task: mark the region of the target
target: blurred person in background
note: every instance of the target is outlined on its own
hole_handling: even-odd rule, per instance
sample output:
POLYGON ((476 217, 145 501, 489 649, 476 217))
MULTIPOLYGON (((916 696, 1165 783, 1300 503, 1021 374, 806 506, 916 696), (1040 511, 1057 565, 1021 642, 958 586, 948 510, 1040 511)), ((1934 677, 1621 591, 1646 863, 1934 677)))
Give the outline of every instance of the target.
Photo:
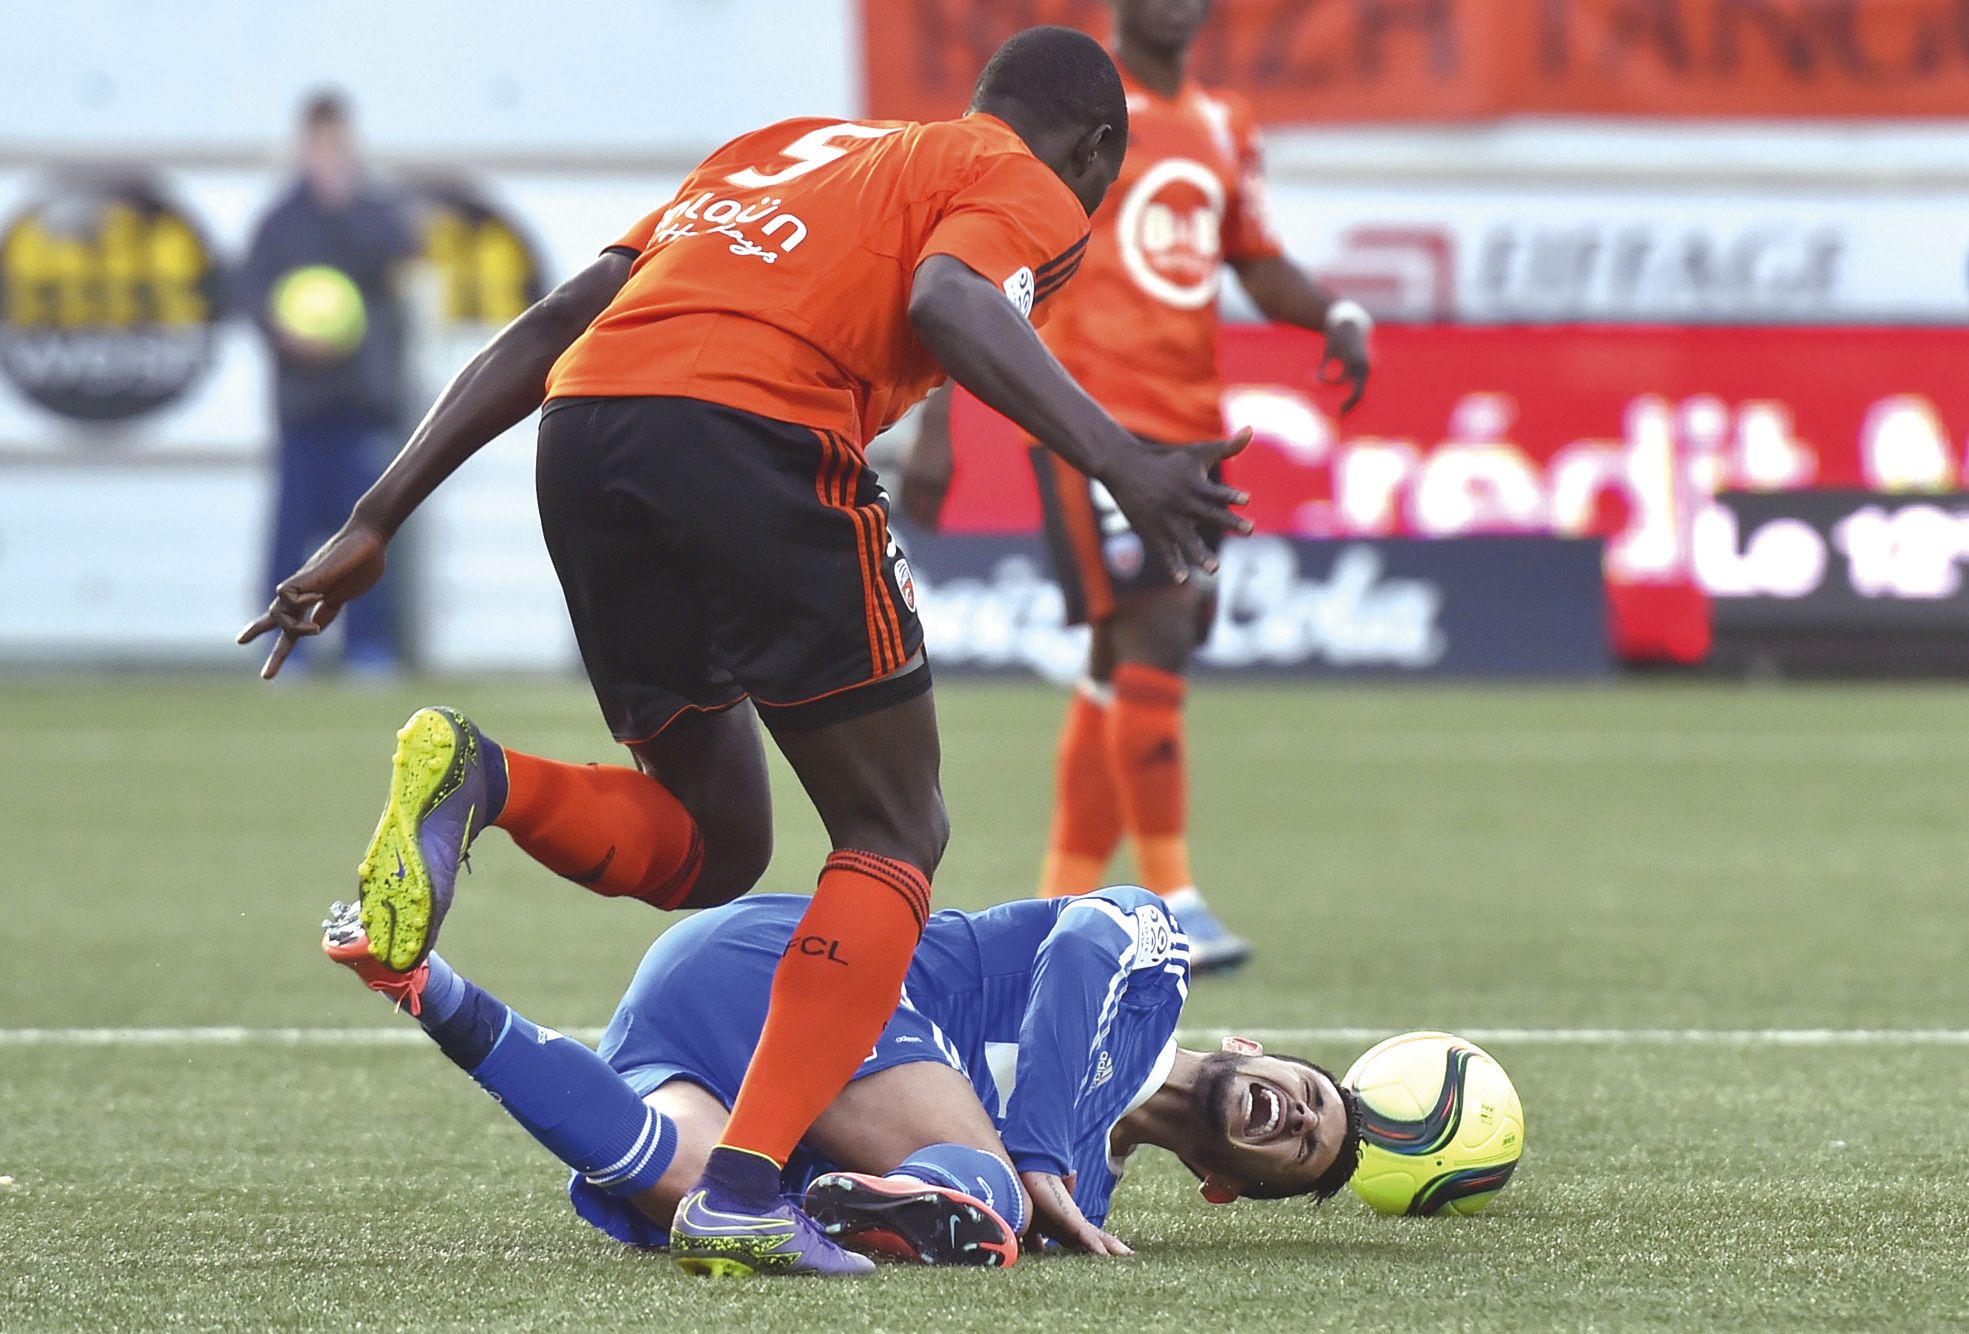
MULTIPOLYGON (((301 115, 298 175, 257 226, 246 263, 242 294, 245 308, 267 339, 273 361, 279 473, 268 566, 273 581, 299 566, 338 526, 389 461, 406 407, 406 316, 398 289, 402 267, 420 251, 408 209, 369 176, 360 157, 349 106, 337 92, 319 92, 307 99, 301 115)), ((398 668, 399 651, 394 590, 387 585, 349 609, 342 664, 356 674, 385 675, 398 668)))
MULTIPOLYGON (((1326 335, 1322 378, 1351 385, 1342 414, 1359 402, 1369 372, 1367 315, 1356 303, 1338 300, 1286 255, 1267 212, 1254 119, 1241 98, 1204 89, 1185 74, 1191 46, 1211 11, 1211 0, 1115 0, 1115 56, 1127 94, 1132 138, 1121 176, 1096 215, 1079 280, 1060 298, 1043 338, 1065 367, 1122 425, 1147 442, 1214 439, 1223 429, 1217 347, 1219 287, 1226 263, 1265 318, 1326 335)), ((1234 967, 1249 957, 1250 945, 1216 920, 1196 888, 1187 847, 1186 673, 1216 614, 1213 583, 1201 570, 1182 581, 1152 558, 1104 488, 1055 455, 1032 452, 1050 548, 1071 623, 1093 626, 1087 673, 1074 692, 1058 746, 1055 814, 1039 888, 1041 896, 1078 895, 1104 884, 1106 867, 1124 832, 1130 836, 1139 882, 1165 898, 1190 937, 1197 971, 1234 967)), ((902 475, 901 500, 909 517, 934 530, 954 474, 947 388, 925 405, 919 438, 902 475)))

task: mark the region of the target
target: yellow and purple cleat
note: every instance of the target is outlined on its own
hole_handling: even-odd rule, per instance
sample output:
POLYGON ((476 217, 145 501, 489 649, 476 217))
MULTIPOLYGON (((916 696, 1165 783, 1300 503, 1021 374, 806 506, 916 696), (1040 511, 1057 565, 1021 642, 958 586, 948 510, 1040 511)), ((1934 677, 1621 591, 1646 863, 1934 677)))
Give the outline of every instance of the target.
POLYGON ((674 1262, 687 1273, 702 1277, 741 1277, 779 1275, 855 1277, 873 1272, 873 1261, 838 1247, 806 1214, 783 1199, 763 1211, 723 1197, 714 1188, 700 1185, 683 1198, 670 1227, 670 1251, 674 1262))
POLYGON ((373 957, 395 973, 410 973, 429 952, 452 901, 458 871, 467 864, 467 850, 488 821, 485 743, 477 728, 460 712, 447 708, 421 708, 397 733, 389 798, 358 870, 361 922, 373 957))

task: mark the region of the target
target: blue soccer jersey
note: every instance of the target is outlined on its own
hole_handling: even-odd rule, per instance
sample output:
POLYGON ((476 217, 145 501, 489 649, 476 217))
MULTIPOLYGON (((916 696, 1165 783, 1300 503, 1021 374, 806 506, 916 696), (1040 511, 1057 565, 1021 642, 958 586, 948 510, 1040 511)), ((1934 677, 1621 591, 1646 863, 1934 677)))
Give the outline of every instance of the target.
MULTIPOLYGON (((1078 898, 1018 901, 979 912, 940 911, 931 917, 906 977, 902 1003, 855 1078, 914 1061, 938 1061, 964 1072, 997 1125, 1015 1167, 1074 1177, 1076 1202, 1093 1223, 1103 1222, 1121 1166, 1108 1152, 1113 1125, 1161 1085, 1173 1060, 1174 1036, 1188 984, 1188 942, 1156 896, 1135 887, 1116 887, 1078 898)), ((755 895, 697 915, 667 932, 651 947, 599 1046, 602 1055, 642 1094, 677 1078, 689 1079, 731 1105, 762 1030, 774 969, 809 901, 801 896, 755 895)), ((790 1192, 826 1166, 805 1155, 787 1170, 790 1192)), ((575 1191, 583 1215, 626 1240, 637 1240, 597 1216, 607 1200, 587 1200, 575 1191)))

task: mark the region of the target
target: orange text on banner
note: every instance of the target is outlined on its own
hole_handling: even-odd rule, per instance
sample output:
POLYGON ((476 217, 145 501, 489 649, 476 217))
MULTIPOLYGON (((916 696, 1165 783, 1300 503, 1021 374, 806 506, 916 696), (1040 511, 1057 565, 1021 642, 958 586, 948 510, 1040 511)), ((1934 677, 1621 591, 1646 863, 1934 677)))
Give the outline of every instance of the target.
MULTIPOLYGON (((1219 0, 1192 61, 1198 78, 1245 94, 1266 123, 1460 121, 1523 114, 1689 117, 1933 117, 1969 115, 1969 0, 1219 0)), ((863 0, 868 111, 874 116, 928 119, 960 114, 978 71, 1000 40, 1033 23, 1064 23, 1106 37, 1112 24, 1105 0, 863 0)))

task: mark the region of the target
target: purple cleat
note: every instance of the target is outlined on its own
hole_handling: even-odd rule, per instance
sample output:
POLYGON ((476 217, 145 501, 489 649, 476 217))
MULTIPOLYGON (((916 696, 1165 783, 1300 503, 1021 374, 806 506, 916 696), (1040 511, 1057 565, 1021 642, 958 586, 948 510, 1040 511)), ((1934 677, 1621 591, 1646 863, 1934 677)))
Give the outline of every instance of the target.
POLYGON ((477 728, 460 712, 447 708, 418 709, 398 732, 389 799, 359 869, 361 923, 373 958, 395 972, 409 972, 428 955, 453 896, 456 878, 470 845, 489 818, 485 743, 477 728))
POLYGON ((673 1261, 687 1273, 707 1277, 737 1277, 802 1274, 835 1277, 863 1276, 874 1271, 874 1261, 844 1250, 826 1236, 806 1214, 784 1199, 762 1213, 756 1208, 728 1198, 714 1188, 699 1185, 684 1197, 670 1227, 670 1248, 673 1261))

